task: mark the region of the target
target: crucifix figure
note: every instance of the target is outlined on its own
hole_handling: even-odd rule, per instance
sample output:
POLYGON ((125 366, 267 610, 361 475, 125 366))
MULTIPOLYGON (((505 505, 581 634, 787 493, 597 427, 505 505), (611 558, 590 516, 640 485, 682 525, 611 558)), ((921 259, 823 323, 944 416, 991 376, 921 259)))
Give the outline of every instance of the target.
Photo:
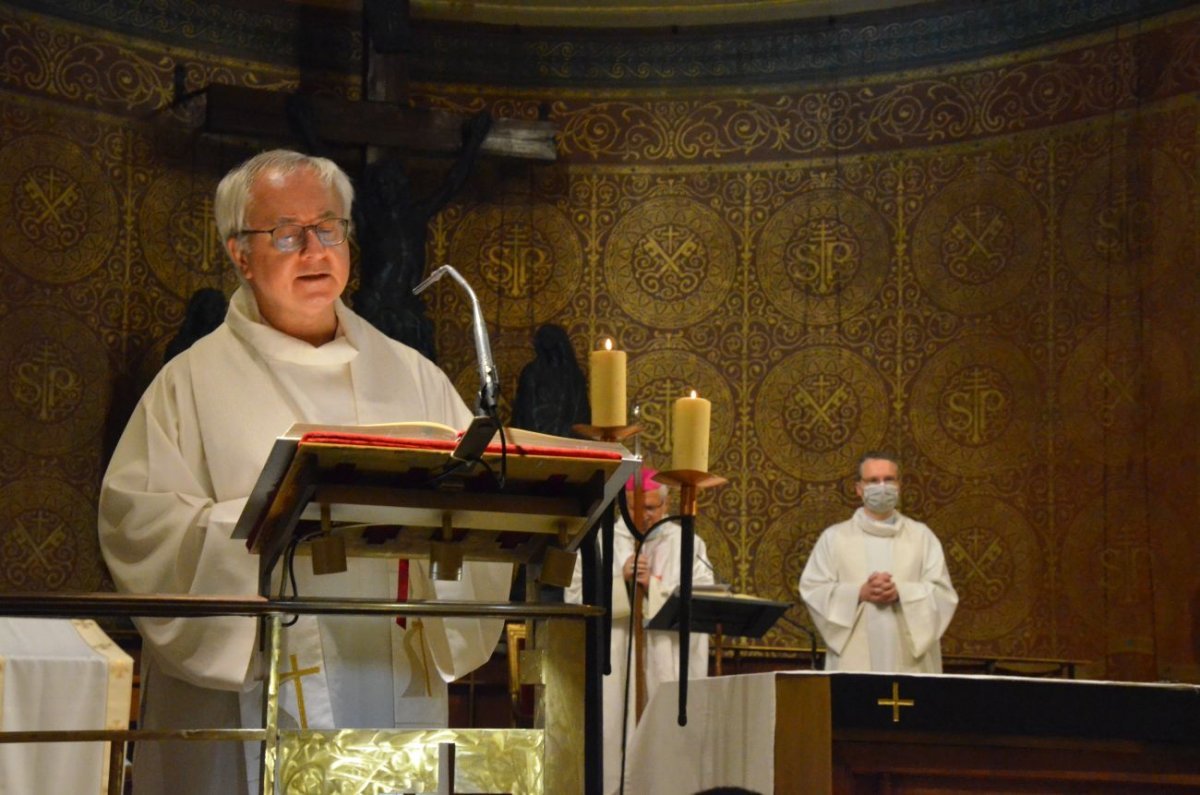
POLYGON ((400 158, 388 155, 368 165, 362 175, 354 208, 354 222, 360 247, 360 284, 353 301, 354 309, 387 335, 416 349, 431 360, 436 359, 432 324, 424 313, 424 303, 411 292, 425 273, 425 252, 429 220, 463 187, 493 122, 486 111, 470 118, 463 126, 463 144, 460 154, 438 189, 428 197, 417 196, 400 158))

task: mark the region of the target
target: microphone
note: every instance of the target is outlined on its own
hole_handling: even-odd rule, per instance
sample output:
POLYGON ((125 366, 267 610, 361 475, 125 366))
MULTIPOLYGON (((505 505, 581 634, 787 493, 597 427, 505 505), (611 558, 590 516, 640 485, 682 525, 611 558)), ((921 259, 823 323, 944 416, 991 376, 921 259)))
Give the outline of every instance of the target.
POLYGON ((413 289, 413 294, 417 295, 442 278, 448 275, 461 286, 468 296, 472 309, 473 331, 480 382, 477 412, 481 415, 495 415, 498 403, 499 381, 490 345, 488 333, 479 302, 474 291, 465 279, 450 264, 444 264, 435 270, 413 289))
POLYGON ((729 583, 723 581, 723 577, 721 575, 709 561, 704 556, 697 554, 696 558, 706 566, 712 574, 716 585, 729 587, 729 583))

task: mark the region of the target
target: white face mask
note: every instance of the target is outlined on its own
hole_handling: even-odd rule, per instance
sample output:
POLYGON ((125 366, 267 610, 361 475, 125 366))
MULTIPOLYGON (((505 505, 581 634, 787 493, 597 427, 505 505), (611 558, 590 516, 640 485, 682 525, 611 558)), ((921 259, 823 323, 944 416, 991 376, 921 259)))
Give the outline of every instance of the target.
POLYGON ((863 504, 869 510, 877 514, 886 514, 893 510, 898 503, 899 495, 899 486, 895 483, 870 483, 863 486, 863 504))

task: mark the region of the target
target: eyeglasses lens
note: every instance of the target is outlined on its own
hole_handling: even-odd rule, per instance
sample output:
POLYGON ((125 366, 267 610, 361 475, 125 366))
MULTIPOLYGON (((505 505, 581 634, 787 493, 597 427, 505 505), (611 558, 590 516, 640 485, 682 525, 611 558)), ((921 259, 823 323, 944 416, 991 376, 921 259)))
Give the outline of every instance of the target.
POLYGON ((306 234, 309 229, 313 230, 319 242, 326 247, 339 245, 346 240, 348 225, 344 219, 331 219, 315 224, 306 226, 297 224, 289 224, 280 226, 275 229, 272 237, 274 245, 280 252, 293 252, 302 249, 306 234))

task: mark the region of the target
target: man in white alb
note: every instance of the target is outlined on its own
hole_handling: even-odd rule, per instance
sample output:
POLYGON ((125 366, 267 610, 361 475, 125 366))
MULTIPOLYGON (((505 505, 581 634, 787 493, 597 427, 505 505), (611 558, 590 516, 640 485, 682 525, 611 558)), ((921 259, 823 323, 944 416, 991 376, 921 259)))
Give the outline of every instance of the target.
POLYGON ((860 461, 855 491, 864 503, 849 520, 827 528, 818 540, 800 578, 799 591, 827 647, 825 669, 834 670, 893 672, 942 672, 940 641, 954 614, 959 599, 950 581, 941 545, 929 527, 896 511, 900 493, 899 463, 887 453, 869 452, 860 461))
MULTIPOLYGON (((230 534, 276 438, 296 422, 349 425, 430 420, 462 429, 472 416, 440 369, 411 349, 385 337, 340 302, 349 274, 349 220, 354 191, 347 176, 330 160, 279 149, 256 156, 230 172, 219 184, 214 205, 218 229, 241 280, 223 325, 164 366, 133 412, 100 489, 100 546, 119 591, 144 594, 256 595, 258 561, 230 534)), ((485 662, 495 647, 503 622, 468 619, 409 621, 404 628, 388 617, 302 617, 284 633, 285 678, 280 688, 281 723, 310 728, 440 726, 447 721, 447 683, 485 662)), ((262 668, 254 619, 237 617, 136 620, 143 639, 141 729, 249 727, 260 723, 262 668)), ((256 746, 224 742, 138 742, 132 778, 136 795, 235 795, 252 791, 257 779, 256 746)), ((353 558, 346 573, 313 577, 307 565, 296 566, 299 594, 395 600, 399 579, 395 561, 353 558)), ((461 582, 432 582, 426 562, 412 562, 407 591, 413 599, 507 600, 511 571, 508 564, 467 563, 461 582)))

